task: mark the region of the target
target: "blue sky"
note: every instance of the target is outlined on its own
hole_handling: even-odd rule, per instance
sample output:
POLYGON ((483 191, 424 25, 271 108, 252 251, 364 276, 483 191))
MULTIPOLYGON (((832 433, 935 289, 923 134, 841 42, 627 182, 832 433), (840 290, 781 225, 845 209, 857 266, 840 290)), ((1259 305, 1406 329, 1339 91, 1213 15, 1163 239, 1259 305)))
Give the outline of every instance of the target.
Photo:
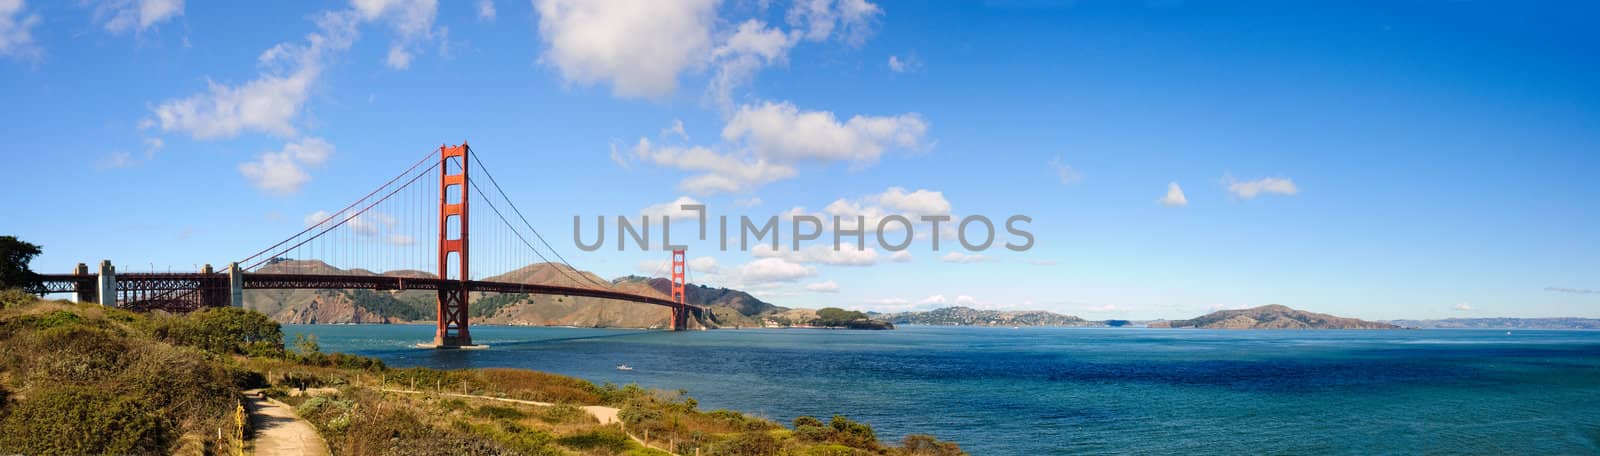
POLYGON ((0 202, 0 230, 46 247, 34 269, 58 272, 106 258, 132 269, 183 269, 240 259, 301 229, 308 214, 339 209, 442 143, 469 141, 536 226, 574 264, 609 277, 649 271, 663 252, 580 252, 570 240, 572 215, 634 215, 684 197, 706 203, 713 215, 937 213, 1032 216, 1033 250, 972 252, 915 242, 908 262, 887 252, 715 252, 715 243, 688 243, 701 282, 747 289, 779 305, 894 310, 952 305, 1057 311, 1092 318, 1183 318, 1216 309, 1275 303, 1368 319, 1515 316, 1600 316, 1595 170, 1600 168, 1600 42, 1590 23, 1598 8, 1585 2, 1126 2, 664 1, 393 1, 236 3, 151 0, 64 2, 0 0, 0 82, 12 193, 0 202))

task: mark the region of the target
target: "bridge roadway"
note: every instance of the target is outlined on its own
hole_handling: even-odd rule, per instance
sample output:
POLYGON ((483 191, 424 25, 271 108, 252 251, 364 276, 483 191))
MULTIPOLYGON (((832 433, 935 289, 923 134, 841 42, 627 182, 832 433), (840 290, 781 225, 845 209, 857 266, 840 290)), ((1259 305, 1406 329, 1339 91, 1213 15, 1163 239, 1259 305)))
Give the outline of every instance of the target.
MULTIPOLYGON (((658 305, 671 308, 681 305, 669 299, 608 290, 548 285, 472 280, 467 281, 419 277, 249 273, 243 273, 242 289, 360 289, 388 291, 453 289, 464 286, 471 292, 520 293, 599 298, 658 305)), ((116 285, 119 292, 134 290, 151 297, 163 295, 169 296, 202 290, 221 290, 224 294, 229 288, 229 276, 225 273, 115 273, 116 285)), ((71 293, 95 289, 98 279, 96 274, 41 274, 46 293, 71 293)), ((699 306, 683 304, 689 311, 700 314, 705 310, 699 306)))

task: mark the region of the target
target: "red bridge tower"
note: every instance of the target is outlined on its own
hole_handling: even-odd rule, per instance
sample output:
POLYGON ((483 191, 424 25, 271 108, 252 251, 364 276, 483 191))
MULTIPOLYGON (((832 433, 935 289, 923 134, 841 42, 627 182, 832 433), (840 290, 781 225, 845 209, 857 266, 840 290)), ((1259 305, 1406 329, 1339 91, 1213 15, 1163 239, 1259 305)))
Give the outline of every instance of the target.
POLYGON ((685 281, 686 266, 685 259, 685 250, 677 249, 672 252, 671 298, 677 304, 672 307, 672 315, 671 330, 676 331, 687 330, 688 310, 686 306, 685 281))
POLYGON ((441 185, 440 194, 438 258, 438 277, 447 281, 438 290, 436 335, 434 341, 435 348, 459 348, 473 346, 468 323, 469 280, 468 241, 468 154, 470 149, 466 143, 454 147, 440 146, 440 161, 441 185), (453 259, 456 268, 450 267, 453 259))

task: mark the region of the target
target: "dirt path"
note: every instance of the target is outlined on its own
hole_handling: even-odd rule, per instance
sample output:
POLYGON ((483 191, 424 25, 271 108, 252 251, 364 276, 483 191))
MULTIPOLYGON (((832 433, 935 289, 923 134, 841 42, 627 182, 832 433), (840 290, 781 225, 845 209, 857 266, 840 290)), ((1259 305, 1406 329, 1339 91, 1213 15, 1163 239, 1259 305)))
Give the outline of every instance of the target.
POLYGON ((298 455, 325 456, 329 454, 326 443, 309 423, 299 418, 290 406, 279 401, 253 394, 248 394, 245 401, 254 434, 252 441, 252 454, 260 456, 289 456, 298 455))

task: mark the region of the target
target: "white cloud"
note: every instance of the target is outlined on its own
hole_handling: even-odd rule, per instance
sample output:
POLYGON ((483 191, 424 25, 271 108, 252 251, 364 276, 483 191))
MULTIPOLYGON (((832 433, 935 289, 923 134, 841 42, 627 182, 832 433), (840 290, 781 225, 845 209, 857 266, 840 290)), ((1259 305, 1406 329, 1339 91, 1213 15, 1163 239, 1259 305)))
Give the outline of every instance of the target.
POLYGON ((258 188, 271 193, 282 195, 297 193, 302 185, 310 180, 310 176, 304 169, 303 165, 320 166, 335 149, 332 145, 320 138, 307 137, 299 141, 286 144, 282 151, 259 154, 254 161, 238 164, 239 172, 258 188))
POLYGON ((395 31, 403 37, 408 38, 430 35, 437 13, 438 0, 351 0, 352 7, 359 13, 362 19, 368 22, 383 20, 387 21, 395 31))
POLYGON ((776 282, 792 282, 804 278, 816 275, 815 268, 790 262, 781 258, 761 258, 740 266, 736 271, 736 280, 742 284, 752 284, 776 282))
POLYGON ((917 302, 918 305, 942 305, 947 303, 947 300, 945 296, 941 294, 942 295, 935 295, 929 296, 917 302))
POLYGON ((41 22, 41 18, 38 14, 25 12, 25 4, 23 0, 0 0, 0 56, 12 57, 24 60, 36 60, 42 57, 44 51, 38 46, 34 42, 31 30, 41 22))
MULTIPOLYGON (((386 233, 399 225, 399 220, 392 215, 373 211, 364 213, 356 213, 352 212, 338 214, 339 218, 328 222, 330 225, 342 222, 341 228, 362 236, 376 236, 380 234, 387 234, 381 240, 394 245, 410 245, 416 241, 409 235, 386 233)), ((306 227, 313 227, 334 216, 326 211, 319 210, 304 217, 303 222, 306 227)))
POLYGON ((650 217, 653 224, 660 223, 664 216, 669 217, 675 222, 692 221, 697 221, 699 216, 700 212, 681 209, 683 205, 695 205, 704 203, 687 196, 682 196, 669 202, 654 205, 641 209, 640 215, 650 217))
POLYGON ((1473 309, 1469 303, 1463 302, 1457 304, 1452 307, 1453 310, 1458 311, 1472 311, 1473 309))
POLYGON ((320 73, 320 66, 314 65, 286 75, 266 75, 237 87, 208 81, 208 93, 198 94, 182 99, 165 102, 155 107, 154 112, 160 128, 167 132, 184 132, 196 139, 232 138, 242 131, 256 131, 282 136, 293 136, 297 132, 291 123, 300 113, 312 83, 320 73))
POLYGON ((309 175, 287 152, 267 152, 257 156, 255 161, 242 163, 238 165, 239 172, 258 188, 267 192, 282 195, 291 194, 299 191, 300 187, 310 179, 309 175))
POLYGON ((493 22, 496 19, 497 13, 493 0, 480 0, 478 4, 477 12, 480 20, 493 22))
POLYGON ((125 168, 133 165, 135 162, 131 154, 125 151, 116 151, 102 158, 96 165, 97 168, 103 170, 125 168))
MULTIPOLYGON (((686 260, 685 266, 703 282, 713 279, 720 271, 720 265, 714 257, 694 257, 686 260)), ((665 277, 671 275, 672 265, 671 260, 647 260, 639 262, 636 266, 636 271, 643 274, 654 277, 665 277)))
POLYGON ((689 140, 690 138, 686 131, 683 121, 680 119, 675 119, 673 124, 671 127, 663 128, 660 133, 661 138, 667 138, 675 135, 685 141, 689 140))
POLYGON ((905 250, 900 250, 891 255, 891 261, 899 263, 903 263, 912 261, 913 257, 909 251, 905 250))
POLYGON ((967 254, 960 252, 952 252, 941 257, 941 261, 948 263, 966 264, 983 262, 988 259, 985 255, 979 254, 967 254))
MULTIPOLYGON (((840 228, 847 230, 856 229, 856 221, 861 218, 869 230, 875 229, 883 219, 889 215, 901 215, 914 224, 920 224, 922 216, 951 215, 951 205, 941 192, 924 189, 909 191, 899 187, 890 187, 881 193, 851 200, 841 199, 836 200, 824 208, 821 216, 825 228, 831 229, 834 216, 840 217, 840 228)), ((886 232, 898 231, 905 228, 902 223, 890 223, 883 226, 886 232)))
POLYGON ((1028 263, 1033 265, 1040 266, 1053 266, 1059 263, 1055 260, 1045 259, 1033 259, 1028 261, 1028 263))
POLYGON ((884 192, 873 197, 878 203, 885 207, 902 213, 919 215, 949 215, 952 206, 944 197, 942 192, 919 189, 913 192, 908 192, 904 189, 899 187, 890 187, 884 192))
POLYGON ((723 139, 731 143, 747 145, 758 157, 786 162, 805 160, 848 161, 860 164, 875 163, 888 148, 916 149, 922 147, 928 126, 919 114, 914 113, 891 116, 855 116, 843 123, 839 122, 833 113, 825 111, 800 111, 794 104, 766 102, 758 106, 743 106, 722 130, 723 139))
POLYGON ((437 0, 354 0, 350 10, 324 12, 314 16, 317 29, 299 42, 282 42, 264 52, 257 58, 261 71, 255 79, 236 85, 208 81, 208 90, 187 97, 165 101, 151 107, 153 116, 141 122, 142 126, 159 128, 163 132, 185 133, 195 139, 215 139, 236 137, 243 132, 256 132, 291 138, 297 136, 296 122, 303 114, 310 91, 322 75, 327 63, 354 44, 360 25, 367 22, 386 22, 395 30, 399 37, 387 56, 386 63, 392 67, 404 68, 412 62, 411 42, 433 36, 432 27, 437 10, 437 0))
POLYGON ((717 104, 725 109, 733 105, 733 91, 738 87, 748 84, 759 70, 765 67, 785 63, 789 51, 798 41, 798 36, 787 34, 776 28, 769 28, 764 22, 752 19, 740 24, 711 54, 716 70, 708 89, 710 95, 717 104))
POLYGON ((364 22, 386 22, 394 32, 396 37, 385 57, 385 65, 392 69, 401 70, 409 68, 414 56, 413 50, 421 42, 446 34, 442 27, 437 33, 434 29, 438 8, 438 0, 351 0, 352 8, 364 22))
POLYGON ((909 301, 903 298, 883 298, 871 302, 871 303, 880 305, 893 306, 899 306, 904 305, 909 303, 909 301))
POLYGON ((887 65, 890 70, 896 73, 905 73, 918 71, 922 66, 920 59, 913 55, 902 58, 897 56, 891 55, 888 59, 887 65))
POLYGON ((1169 182, 1168 189, 1166 195, 1158 200, 1159 203, 1167 207, 1181 207, 1186 206, 1188 202, 1186 197, 1179 185, 1175 182, 1169 182))
POLYGON ((322 165, 336 148, 321 137, 305 137, 297 142, 291 142, 285 146, 284 152, 291 154, 298 161, 307 165, 318 166, 322 165))
POLYGON ((773 250, 770 245, 751 246, 751 254, 758 258, 781 258, 787 261, 795 263, 822 264, 840 266, 869 266, 874 265, 878 262, 879 254, 875 248, 856 249, 851 245, 841 245, 840 250, 834 250, 832 244, 815 244, 803 248, 797 251, 787 249, 773 250))
POLYGON ((114 34, 121 34, 129 31, 142 32, 158 23, 183 14, 184 0, 103 0, 95 8, 93 14, 95 21, 102 23, 105 29, 114 34))
POLYGON ((349 49, 355 37, 357 23, 347 14, 327 13, 318 17, 318 31, 307 35, 304 43, 281 43, 262 53, 257 60, 264 71, 255 79, 234 87, 208 80, 208 91, 184 98, 165 101, 151 108, 154 117, 141 122, 143 126, 158 127, 161 131, 186 133, 195 139, 230 138, 247 131, 292 137, 297 134, 293 122, 300 116, 312 85, 321 75, 325 61, 332 53, 349 49))
POLYGON ((565 80, 587 85, 605 81, 611 83, 614 94, 625 97, 659 97, 675 92, 680 72, 703 65, 711 43, 711 28, 716 21, 715 12, 716 0, 623 0, 601 1, 575 0, 533 0, 539 16, 539 32, 547 47, 541 61, 557 68, 565 80))
POLYGON ((755 207, 760 205, 764 202, 761 198, 757 197, 751 197, 747 198, 739 199, 734 202, 736 206, 747 208, 755 207))
POLYGON ((1062 184, 1071 184, 1080 181, 1083 177, 1082 173, 1067 165, 1062 162, 1060 156, 1056 156, 1049 164, 1056 173, 1062 184))
POLYGON ((828 280, 826 281, 813 283, 805 285, 805 289, 815 292, 824 293, 838 293, 840 288, 836 282, 832 280, 828 280))
POLYGON ((970 296, 964 295, 956 297, 955 304, 959 306, 979 306, 980 304, 976 299, 970 296))
POLYGON ((403 70, 409 68, 413 55, 400 45, 396 44, 391 46, 385 61, 385 65, 392 69, 399 70, 403 70))
POLYGON ((805 39, 815 41, 827 40, 831 35, 850 45, 856 46, 862 44, 872 33, 871 26, 873 21, 884 12, 876 5, 864 0, 797 0, 787 12, 787 20, 790 25, 804 29, 803 35, 805 39))
POLYGON ((162 138, 156 137, 143 138, 144 146, 145 144, 144 151, 147 159, 153 158, 156 152, 158 152, 165 147, 165 142, 162 138))
POLYGON ((1244 199, 1251 199, 1263 194, 1294 195, 1300 191, 1291 179, 1269 177, 1251 181, 1238 181, 1230 175, 1226 175, 1223 179, 1229 192, 1235 196, 1244 199))
POLYGON ((332 214, 322 210, 319 210, 304 217, 303 222, 306 227, 311 227, 316 225, 329 218, 332 214))
MULTIPOLYGON (((687 178, 680 183, 679 188, 692 193, 705 195, 718 193, 747 191, 768 183, 793 177, 796 171, 792 166, 779 164, 763 159, 743 159, 715 152, 703 147, 656 146, 645 138, 640 138, 639 142, 634 146, 631 155, 634 160, 644 161, 657 165, 704 173, 687 178)), ((623 157, 613 144, 613 156, 623 157)))

